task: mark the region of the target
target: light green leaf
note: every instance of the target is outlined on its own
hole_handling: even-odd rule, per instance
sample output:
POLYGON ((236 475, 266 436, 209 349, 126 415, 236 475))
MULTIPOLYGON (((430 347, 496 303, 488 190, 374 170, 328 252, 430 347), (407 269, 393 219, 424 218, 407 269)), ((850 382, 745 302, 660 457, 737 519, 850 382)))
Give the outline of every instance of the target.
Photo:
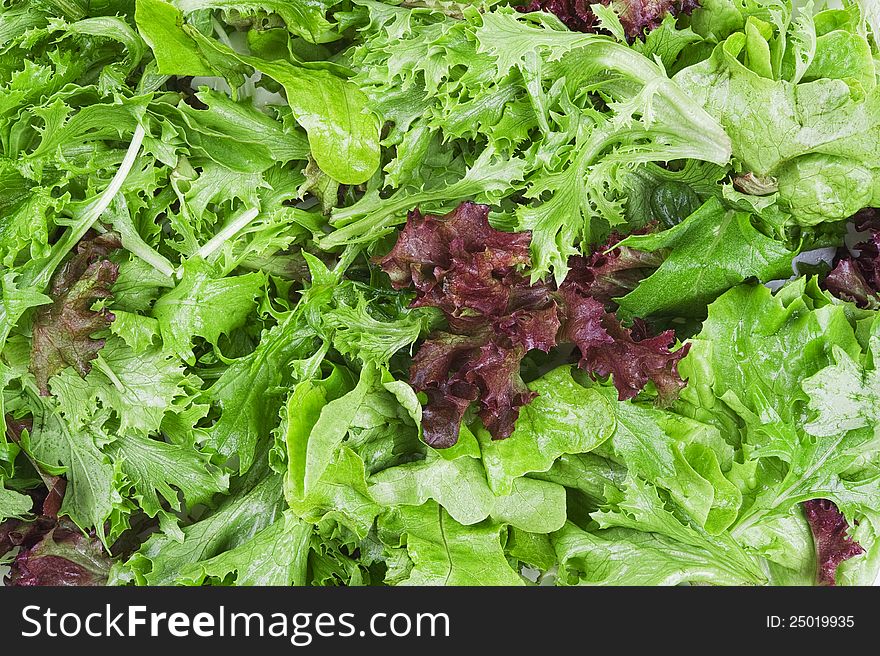
POLYGON ((194 75, 205 76, 214 74, 213 70, 203 60, 196 44, 182 31, 183 15, 171 4, 163 0, 137 0, 136 5, 135 18, 140 34, 152 50, 158 64, 159 72, 171 75, 194 75))
POLYGON ((234 329, 242 325, 255 308, 257 296, 264 284, 264 276, 257 272, 237 276, 217 277, 210 266, 200 258, 188 259, 183 266, 183 276, 175 288, 161 296, 154 305, 152 315, 158 322, 165 346, 189 364, 195 363, 191 343, 194 336, 204 337, 209 343, 216 345, 221 334, 228 334, 234 329))
POLYGON ((211 558, 184 569, 180 574, 181 582, 188 585, 202 585, 208 580, 225 583, 230 581, 238 586, 303 586, 308 584, 307 567, 312 526, 298 519, 288 510, 276 521, 255 535, 247 542, 211 558))
POLYGON ((712 198, 677 226, 654 234, 629 236, 619 244, 639 250, 654 252, 668 249, 669 253, 658 270, 640 282, 636 289, 619 300, 620 305, 627 314, 643 317, 657 314, 699 316, 705 314, 705 307, 726 290, 752 277, 762 282, 787 277, 791 274, 791 261, 796 253, 758 231, 752 223, 754 219, 747 213, 725 209, 717 198, 712 198))
POLYGON ((347 446, 341 446, 324 469, 320 478, 314 482, 303 498, 288 498, 288 503, 297 516, 315 525, 320 533, 346 543, 355 543, 366 538, 382 508, 374 502, 368 490, 363 460, 347 446))
POLYGON ((314 354, 315 334, 311 329, 302 325, 296 316, 289 317, 262 335, 259 343, 252 353, 232 362, 205 394, 221 408, 220 418, 211 430, 208 444, 227 456, 240 455, 240 472, 247 471, 253 462, 256 445, 261 438, 268 438, 278 422, 279 410, 283 401, 280 385, 287 375, 287 368, 294 359, 314 354))
POLYGON ((327 249, 341 245, 371 242, 392 231, 394 226, 405 222, 405 212, 417 206, 426 212, 442 213, 457 206, 463 198, 473 198, 477 201, 489 201, 492 196, 509 189, 510 185, 523 179, 526 163, 523 159, 500 157, 490 149, 485 149, 461 178, 439 189, 426 189, 415 191, 404 189, 398 191, 389 198, 383 198, 376 189, 368 193, 352 206, 334 210, 331 221, 336 229, 320 241, 321 247, 327 249))
POLYGON ((490 518, 533 533, 548 533, 561 528, 565 521, 565 493, 562 487, 549 482, 520 478, 513 481, 511 493, 495 496, 487 483, 485 471, 478 460, 465 456, 452 460, 430 455, 427 460, 390 468, 373 475, 369 481, 370 494, 376 502, 385 506, 408 505, 422 505, 431 498, 441 505, 455 521, 466 526, 490 518))
MULTIPOLYGON (((851 215, 855 207, 871 197, 875 170, 880 168, 878 141, 880 137, 880 94, 874 82, 873 63, 864 72, 867 88, 856 82, 851 89, 849 80, 825 78, 832 71, 820 61, 842 55, 850 63, 839 47, 821 49, 830 55, 819 57, 819 41, 839 38, 830 34, 817 38, 816 54, 810 66, 818 73, 816 78, 809 77, 809 68, 800 84, 762 77, 742 64, 737 58, 745 44, 745 36, 736 35, 716 47, 710 58, 680 71, 673 80, 723 125, 733 144, 733 153, 746 170, 762 177, 772 175, 780 178, 780 198, 784 207, 789 207, 795 222, 811 225, 827 220, 842 220, 851 215), (857 175, 859 182, 853 185, 851 175, 857 175), (812 156, 805 162, 799 161, 806 156, 812 156)), ((863 36, 857 36, 863 52, 870 47, 863 36)))
MULTIPOLYGON (((765 582, 758 561, 750 556, 727 534, 712 537, 697 527, 682 522, 666 509, 655 487, 631 476, 626 482, 624 490, 608 510, 592 513, 591 517, 598 523, 601 529, 625 529, 651 534, 653 539, 643 535, 634 535, 625 531, 611 534, 625 542, 630 541, 619 554, 611 558, 601 574, 606 577, 608 566, 619 568, 618 573, 626 577, 621 583, 628 582, 626 572, 632 567, 632 575, 640 571, 651 577, 663 577, 654 584, 672 584, 688 580, 691 575, 698 581, 707 581, 716 576, 719 582, 738 580, 739 584, 765 582), (665 547, 672 556, 670 562, 691 563, 691 567, 674 574, 669 571, 669 560, 666 566, 657 567, 655 552, 665 547), (621 555, 632 558, 628 563, 621 561, 621 555), (702 562, 703 568, 693 567, 702 562), (640 563, 644 558, 650 562, 640 563)), ((594 558, 610 555, 602 537, 606 531, 601 531, 597 536, 579 537, 582 543, 578 548, 588 545, 592 553, 587 557, 594 558)), ((565 568, 566 553, 559 554, 565 568)))
POLYGON ((47 401, 35 403, 33 429, 28 440, 22 439, 22 448, 40 463, 44 463, 56 471, 61 467, 67 480, 67 487, 59 514, 68 516, 83 530, 94 529, 100 539, 105 542, 104 523, 121 499, 116 486, 114 467, 100 448, 109 439, 95 427, 85 426, 75 429, 61 417, 57 408, 47 401))
POLYGON ((101 350, 85 380, 90 394, 99 399, 106 409, 112 409, 120 419, 120 432, 139 431, 146 434, 157 431, 166 412, 173 410, 174 399, 185 394, 183 386, 187 379, 179 362, 171 355, 155 347, 140 353, 135 352, 119 338, 110 338, 101 350))
POLYGON ((114 310, 113 314, 115 318, 110 325, 110 332, 119 337, 136 353, 142 353, 151 347, 159 336, 159 324, 155 318, 121 310, 114 310))
POLYGON ((243 55, 240 59, 274 79, 285 88, 287 99, 296 120, 307 132, 312 156, 323 171, 342 184, 358 184, 367 180, 379 167, 379 119, 367 109, 367 97, 354 85, 328 71, 294 66, 284 61, 269 61, 243 55))
POLYGON ((333 458, 337 449, 345 437, 355 417, 378 378, 379 372, 375 367, 366 366, 362 369, 360 378, 355 388, 346 394, 328 403, 321 410, 317 420, 309 433, 305 453, 305 464, 303 468, 302 491, 307 497, 311 489, 318 481, 333 458))
MULTIPOLYGON (((137 22, 139 30, 159 61, 160 72, 178 75, 225 75, 234 87, 244 83, 244 71, 253 68, 272 78, 284 87, 288 104, 296 119, 307 133, 312 156, 324 172, 343 184, 358 184, 366 181, 379 166, 379 119, 367 109, 367 97, 354 85, 325 68, 300 66, 284 61, 272 61, 240 54, 223 44, 206 36, 184 21, 183 14, 174 6, 162 0, 140 0, 138 6, 140 13, 137 22)), ((226 0, 183 0, 179 5, 189 11, 202 7, 234 4, 236 9, 251 9, 267 4, 294 22, 288 26, 294 30, 303 30, 313 39, 320 37, 311 30, 321 31, 326 22, 321 11, 321 22, 314 22, 316 6, 296 1, 292 3, 269 0, 247 5, 226 0), (310 15, 309 23, 293 18, 303 12, 310 15)))
POLYGON ((173 0, 175 6, 185 14, 206 9, 217 9, 239 12, 244 15, 266 12, 280 16, 290 31, 313 42, 319 42, 326 39, 330 24, 324 15, 331 4, 325 0, 173 0))
POLYGON ((361 297, 355 307, 339 303, 324 313, 323 320, 328 329, 333 330, 332 337, 333 345, 342 354, 382 366, 387 366, 390 360, 397 352, 412 347, 419 338, 425 327, 425 315, 421 315, 417 312, 409 312, 389 321, 378 320, 370 314, 367 301, 361 297))
POLYGON ((706 583, 718 585, 745 585, 763 581, 754 575, 729 570, 718 563, 715 553, 677 542, 661 535, 618 528, 589 534, 570 523, 552 538, 561 567, 556 581, 562 585, 619 585, 642 586, 677 585, 684 583, 706 583))
POLYGON ((27 309, 52 302, 51 298, 29 287, 19 288, 16 283, 17 274, 8 271, 2 278, 2 298, 0 298, 0 347, 2 347, 11 331, 16 325, 18 321, 27 309))
MULTIPOLYGON (((253 469, 230 490, 230 494, 215 510, 202 519, 182 528, 183 540, 161 533, 153 534, 125 564, 124 569, 131 573, 139 583, 150 585, 167 585, 185 583, 192 580, 194 570, 198 571, 198 564, 247 544, 264 530, 283 518, 283 501, 280 476, 267 474, 263 467, 253 469)), ((223 567, 214 560, 214 567, 223 567)))
MULTIPOLYGON (((835 344, 833 350, 834 363, 803 381, 803 390, 809 396, 809 408, 817 413, 816 418, 804 426, 804 430, 813 436, 830 437, 868 426, 877 426, 880 421, 880 374, 875 370, 868 371, 857 363, 847 352, 835 344)), ((875 336, 870 339, 874 363, 880 362, 880 338, 875 336)))
POLYGON ((529 384, 529 388, 538 393, 538 397, 521 409, 513 434, 505 440, 491 440, 486 432, 480 431, 479 435, 483 461, 490 487, 499 495, 511 492, 514 479, 530 472, 548 471, 559 455, 590 452, 611 437, 615 427, 614 411, 608 401, 596 390, 582 387, 571 377, 571 366, 562 366, 529 384))
POLYGON ((28 496, 5 487, 2 481, 0 481, 0 522, 10 518, 24 518, 29 514, 33 505, 33 500, 28 496))
POLYGON ((544 534, 535 534, 513 528, 511 528, 505 550, 509 556, 527 565, 543 571, 551 570, 556 564, 556 554, 549 536, 544 534))
POLYGON ((806 421, 807 394, 801 388, 802 381, 831 363, 831 345, 836 345, 854 357, 862 352, 843 306, 836 304, 802 277, 774 294, 764 286, 742 285, 727 292, 710 306, 709 315, 698 335, 691 340, 691 349, 680 365, 680 370, 689 382, 683 393, 684 398, 727 399, 732 397, 764 418, 764 406, 769 406, 784 423, 806 421))
POLYGON ((132 487, 139 505, 149 517, 164 516, 166 525, 177 521, 165 509, 163 501, 173 510, 182 510, 181 497, 190 508, 196 505, 210 502, 213 494, 228 491, 229 476, 211 463, 208 456, 202 454, 191 444, 173 444, 136 434, 120 435, 106 450, 118 465, 132 487))
POLYGON ((399 585, 480 585, 522 585, 523 581, 507 562, 501 544, 501 527, 489 522, 467 527, 457 524, 437 503, 429 502, 421 506, 402 506, 379 522, 379 535, 383 542, 392 547, 404 546, 413 566, 399 585))
MULTIPOLYGON (((678 416, 671 426, 664 411, 631 403, 618 401, 614 407, 617 420, 616 429, 609 443, 613 452, 630 471, 651 483, 666 489, 695 522, 710 532, 719 532, 735 521, 739 507, 737 492, 721 472, 716 453, 710 446, 718 432, 713 427, 678 416), (690 424, 687 428, 700 434, 693 443, 682 439, 682 424, 690 424)), ((616 390, 608 387, 601 389, 613 404, 616 400, 616 390)))
POLYGON ((282 421, 275 437, 281 442, 278 446, 281 450, 287 463, 285 482, 285 492, 288 498, 302 498, 305 493, 303 484, 305 479, 307 450, 310 433, 320 417, 322 409, 330 402, 350 391, 353 386, 347 370, 335 366, 326 378, 314 381, 306 380, 298 383, 289 396, 282 411, 282 421))

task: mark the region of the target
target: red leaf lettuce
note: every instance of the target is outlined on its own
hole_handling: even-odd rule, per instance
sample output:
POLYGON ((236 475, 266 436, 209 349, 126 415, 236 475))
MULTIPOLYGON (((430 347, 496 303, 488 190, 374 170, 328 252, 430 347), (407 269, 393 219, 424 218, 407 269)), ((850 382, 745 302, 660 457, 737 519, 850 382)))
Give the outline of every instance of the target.
MULTIPOLYGON (((647 30, 656 28, 668 12, 677 15, 683 13, 689 14, 693 9, 699 6, 698 0, 601 0, 602 4, 611 5, 616 11, 627 36, 632 39, 639 37, 647 30)), ((520 12, 544 11, 556 15, 570 30, 582 32, 598 32, 598 18, 589 6, 595 3, 590 0, 532 0, 526 4, 517 7, 520 12)))
POLYGON ((684 384, 677 373, 677 363, 688 350, 669 351, 675 340, 672 330, 650 338, 642 322, 630 329, 623 327, 611 311, 612 298, 625 293, 660 264, 654 255, 613 247, 620 238, 616 237, 587 258, 573 258, 571 273, 557 290, 549 281, 530 282, 519 269, 529 264, 530 233, 506 233, 493 229, 488 222, 489 207, 466 202, 445 216, 422 215, 418 210, 411 212, 394 248, 377 263, 389 275, 394 288, 416 287, 414 307, 431 306, 442 310, 450 330, 433 334, 415 354, 410 372, 412 387, 428 396, 423 419, 425 442, 440 449, 456 443, 460 424, 471 402, 478 402, 478 415, 495 440, 511 435, 521 407, 535 397, 520 377, 520 363, 529 350, 547 351, 562 343, 573 343, 581 351, 580 366, 596 376, 611 376, 621 399, 633 398, 651 379, 662 401, 670 401, 684 384))
POLYGON ((817 558, 817 580, 820 585, 836 586, 836 570, 842 562, 866 552, 861 545, 847 535, 849 525, 834 503, 825 499, 814 499, 802 503, 814 540, 817 558))
POLYGON ((867 239, 857 244, 854 249, 859 255, 854 255, 843 248, 834 268, 825 279, 824 284, 827 289, 839 298, 856 303, 860 307, 872 309, 880 309, 880 242, 880 209, 869 208, 857 213, 853 218, 856 230, 868 232, 867 239))
POLYGON ((92 334, 106 328, 116 317, 107 310, 92 311, 91 307, 95 300, 110 298, 110 289, 118 276, 118 266, 106 258, 111 251, 122 246, 114 232, 105 234, 83 240, 78 244, 76 252, 53 276, 49 294, 54 302, 38 310, 34 321, 30 368, 43 395, 48 395, 48 379, 68 366, 73 366, 82 377, 89 373, 92 361, 104 344, 104 340, 91 338, 92 334))

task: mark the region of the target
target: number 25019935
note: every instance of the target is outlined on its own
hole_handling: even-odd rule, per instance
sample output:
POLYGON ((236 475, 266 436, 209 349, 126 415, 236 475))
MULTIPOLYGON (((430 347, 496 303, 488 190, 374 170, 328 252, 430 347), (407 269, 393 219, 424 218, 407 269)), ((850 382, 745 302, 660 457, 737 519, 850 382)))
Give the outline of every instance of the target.
POLYGON ((766 618, 766 628, 853 628, 855 624, 854 616, 850 615, 794 615, 788 616, 768 615, 766 618))

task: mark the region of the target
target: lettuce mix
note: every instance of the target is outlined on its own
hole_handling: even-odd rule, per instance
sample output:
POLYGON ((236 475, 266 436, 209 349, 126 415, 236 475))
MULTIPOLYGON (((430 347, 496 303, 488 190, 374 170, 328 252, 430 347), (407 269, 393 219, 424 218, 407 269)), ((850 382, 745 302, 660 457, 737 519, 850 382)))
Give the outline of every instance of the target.
POLYGON ((610 0, 538 0, 518 7, 496 0, 389 2, 373 0, 8 0, 0 4, 0 470, 0 555, 10 566, 7 585, 456 585, 867 584, 880 570, 880 294, 880 24, 872 3, 847 0, 838 9, 778 0, 610 0), (807 266, 799 256, 818 248, 825 261, 807 266))

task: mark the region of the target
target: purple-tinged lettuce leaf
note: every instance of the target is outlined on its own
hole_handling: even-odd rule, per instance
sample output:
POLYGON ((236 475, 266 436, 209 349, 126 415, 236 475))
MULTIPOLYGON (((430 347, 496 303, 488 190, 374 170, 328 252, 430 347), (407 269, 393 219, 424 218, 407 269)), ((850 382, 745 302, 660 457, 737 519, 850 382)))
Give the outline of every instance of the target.
POLYGON ((619 14, 620 20, 628 37, 633 38, 639 37, 647 30, 653 30, 660 25, 665 15, 669 13, 676 15, 689 13, 699 6, 699 0, 611 0, 610 4, 619 14))
MULTIPOLYGON (((627 37, 632 38, 640 37, 647 30, 651 30, 659 26, 665 16, 670 13, 676 15, 683 13, 689 14, 693 9, 699 6, 698 0, 601 0, 602 4, 612 7, 618 15, 627 37)), ((592 0, 532 0, 527 4, 516 7, 520 12, 544 11, 556 15, 570 30, 589 33, 597 32, 600 27, 598 18, 591 8, 592 0)))
POLYGON ((34 519, 11 519, 0 523, 0 558, 18 548, 4 582, 8 586, 69 586, 102 585, 106 583, 111 563, 111 558, 94 532, 84 534, 70 519, 57 517, 65 492, 66 482, 64 478, 43 476, 49 486, 48 492, 30 491, 34 502, 34 519))
POLYGON ((581 350, 582 354, 589 352, 594 349, 613 344, 613 339, 607 332, 602 324, 603 319, 606 315, 605 307, 601 302, 587 295, 582 295, 575 290, 563 284, 560 290, 560 294, 563 300, 564 325, 562 330, 561 339, 566 342, 573 343, 581 350))
POLYGON ((492 325, 493 331, 497 338, 503 338, 509 341, 512 345, 522 348, 526 351, 536 349, 548 353, 556 344, 560 324, 558 303, 548 295, 544 297, 542 290, 540 303, 536 303, 531 307, 522 307, 494 321, 492 325))
POLYGON ((598 19, 590 7, 590 0, 532 0, 526 4, 518 6, 518 10, 525 13, 530 12, 543 11, 553 14, 563 22, 571 31, 586 32, 595 32, 597 27, 598 19))
POLYGON ((856 230, 868 232, 867 238, 854 246, 857 256, 842 249, 843 254, 837 261, 834 268, 824 281, 825 288, 839 298, 856 303, 860 307, 870 309, 880 309, 880 234, 880 210, 868 208, 854 215, 853 220, 856 230))
POLYGON ((844 561, 866 552, 860 544, 847 535, 849 528, 847 521, 834 503, 825 499, 813 499, 802 503, 814 540, 817 559, 817 582, 821 585, 836 586, 836 569, 844 561))
POLYGON ((377 263, 388 274, 394 287, 399 289, 413 285, 419 293, 414 306, 431 306, 440 308, 447 316, 451 324, 470 325, 474 316, 499 314, 504 311, 510 301, 510 287, 519 280, 514 267, 529 263, 529 233, 507 233, 493 229, 488 222, 489 207, 466 201, 445 216, 422 215, 417 209, 409 213, 406 225, 393 249, 377 263))
POLYGON ((0 524, 0 558, 18 547, 33 545, 55 525, 55 520, 41 515, 31 521, 16 519, 8 519, 0 524))
POLYGON ((660 264, 659 256, 620 248, 608 251, 618 242, 615 236, 608 245, 586 258, 580 258, 558 290, 549 282, 530 283, 516 266, 528 264, 529 233, 505 233, 489 227, 487 207, 466 202, 442 218, 413 212, 391 253, 377 261, 398 288, 414 285, 417 293, 412 307, 432 306, 442 310, 450 331, 432 334, 415 355, 410 372, 410 384, 429 398, 423 416, 424 440, 437 449, 455 444, 462 419, 471 403, 477 402, 477 414, 494 439, 504 439, 512 434, 520 408, 535 397, 520 377, 520 362, 532 348, 546 352, 565 341, 580 347, 582 367, 597 376, 612 375, 621 399, 633 398, 651 379, 663 403, 671 401, 684 384, 677 373, 677 363, 688 350, 669 351, 675 337, 671 331, 649 338, 644 324, 638 322, 635 332, 623 327, 606 306, 613 306, 612 297, 624 293, 660 264))
POLYGON ((852 220, 855 226, 858 231, 876 230, 880 230, 880 208, 867 207, 860 210, 853 215, 852 220))
POLYGON ((45 516, 53 519, 57 518, 66 492, 67 482, 65 478, 58 476, 51 476, 43 475, 44 479, 49 487, 42 506, 42 511, 45 516))
POLYGON ((537 395, 527 388, 520 376, 520 364, 527 351, 518 347, 512 349, 504 348, 493 341, 480 348, 476 359, 465 373, 465 380, 476 386, 479 392, 480 406, 478 414, 487 430, 497 439, 508 438, 513 431, 520 407, 530 402, 537 395))
POLYGON ((118 266, 107 258, 108 254, 121 245, 116 234, 106 233, 99 236, 82 240, 78 245, 75 254, 53 275, 49 294, 54 302, 38 310, 34 321, 30 368, 43 395, 49 395, 48 378, 70 365, 84 378, 91 369, 91 362, 105 343, 103 339, 93 339, 91 335, 107 327, 114 319, 114 315, 104 308, 94 312, 91 308, 96 300, 110 298, 112 286, 118 275, 118 266))
POLYGON ((880 290, 880 229, 876 230, 872 230, 871 236, 866 240, 858 244, 859 254, 856 259, 864 276, 873 289, 880 290))
POLYGON ((111 564, 111 560, 97 537, 83 534, 72 522, 62 519, 56 522, 46 519, 42 525, 45 531, 38 527, 22 538, 21 549, 13 561, 5 581, 7 586, 98 586, 106 584, 111 564))
POLYGON ((677 368, 678 362, 688 353, 687 345, 675 351, 669 350, 675 343, 675 333, 670 330, 653 337, 648 337, 645 325, 638 321, 632 329, 623 327, 615 315, 607 312, 601 302, 589 296, 585 296, 563 284, 559 291, 565 301, 566 322, 563 329, 562 340, 574 343, 581 352, 579 366, 593 375, 606 376, 611 375, 621 401, 635 397, 650 380, 655 384, 660 402, 668 405, 685 385, 680 376, 677 368))
POLYGON ((435 448, 448 448, 457 443, 461 423, 465 413, 472 401, 476 400, 476 392, 471 399, 465 394, 474 388, 445 384, 424 389, 427 399, 427 403, 423 411, 422 424, 424 441, 429 445, 435 448))
POLYGON ((491 340, 487 329, 470 335, 461 335, 441 332, 435 333, 427 340, 423 344, 414 357, 410 373, 410 381, 415 388, 420 391, 433 386, 438 386, 447 381, 450 371, 458 371, 471 357, 472 353, 491 340))
POLYGON ((870 309, 880 309, 880 298, 874 288, 868 283, 856 258, 849 256, 844 256, 837 263, 833 270, 829 273, 824 282, 825 288, 840 299, 852 302, 860 307, 870 309))
MULTIPOLYGON (((639 282, 653 273, 663 262, 663 253, 636 250, 626 246, 617 246, 623 237, 613 232, 604 244, 598 247, 588 256, 575 256, 569 259, 569 270, 564 284, 577 288, 582 294, 586 294, 602 302, 610 309, 617 306, 613 299, 625 295, 635 289, 639 282)), ((654 226, 645 229, 634 231, 633 234, 646 234, 653 231, 654 226)))
POLYGON ((457 440, 460 423, 471 402, 479 401, 478 413, 486 427, 497 440, 508 437, 513 430, 519 407, 535 397, 525 386, 519 375, 520 363, 527 350, 518 346, 508 347, 501 343, 504 339, 486 329, 471 337, 440 332, 423 344, 413 361, 410 376, 413 388, 426 393, 428 402, 423 414, 422 422, 425 442, 437 448, 452 446, 457 440))
POLYGON ((417 211, 411 212, 394 248, 378 262, 397 289, 413 285, 418 292, 412 307, 434 306, 444 313, 451 332, 436 334, 426 341, 414 358, 410 376, 414 389, 425 392, 429 400, 423 419, 425 442, 437 447, 454 445, 462 418, 470 403, 479 399, 479 415, 495 438, 507 437, 512 432, 518 407, 533 397, 519 377, 519 363, 530 348, 548 350, 554 346, 559 324, 549 286, 531 285, 515 268, 529 263, 529 233, 505 233, 489 226, 487 206, 466 202, 445 216, 423 215, 417 211))
POLYGON ((441 276, 451 268, 453 254, 460 258, 469 253, 494 253, 499 266, 507 268, 528 262, 529 235, 525 233, 506 233, 493 229, 488 222, 489 207, 471 202, 463 202, 453 211, 443 216, 423 215, 417 209, 409 213, 406 225, 393 249, 377 262, 390 277, 395 288, 400 289, 412 285, 422 292, 428 292, 438 283, 441 276))

